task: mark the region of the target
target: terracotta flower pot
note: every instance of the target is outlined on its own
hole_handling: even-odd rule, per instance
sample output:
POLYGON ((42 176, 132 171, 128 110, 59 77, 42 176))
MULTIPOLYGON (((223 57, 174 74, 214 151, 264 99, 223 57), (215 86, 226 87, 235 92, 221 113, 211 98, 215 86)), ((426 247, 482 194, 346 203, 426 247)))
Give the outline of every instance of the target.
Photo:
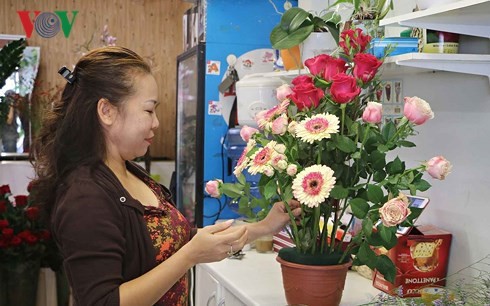
POLYGON ((343 264, 322 266, 306 265, 288 262, 278 257, 276 259, 281 265, 283 284, 288 305, 328 306, 338 306, 341 300, 348 268, 352 265, 350 262, 343 264))

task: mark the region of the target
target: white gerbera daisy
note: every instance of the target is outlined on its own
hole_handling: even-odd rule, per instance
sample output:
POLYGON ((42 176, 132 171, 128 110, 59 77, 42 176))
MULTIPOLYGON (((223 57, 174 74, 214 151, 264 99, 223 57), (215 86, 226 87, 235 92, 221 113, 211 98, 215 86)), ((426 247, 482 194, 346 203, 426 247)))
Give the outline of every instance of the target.
POLYGON ((326 138, 330 138, 331 134, 338 133, 339 129, 339 120, 337 116, 326 113, 318 114, 306 119, 302 120, 297 126, 295 130, 296 136, 306 142, 311 144, 315 141, 318 141, 326 138))
POLYGON ((301 203, 311 208, 316 207, 327 199, 331 190, 335 185, 336 179, 333 175, 334 171, 326 165, 314 165, 306 168, 297 175, 293 182, 292 188, 294 197, 301 203))
POLYGON ((278 143, 274 141, 270 141, 265 147, 261 148, 256 152, 252 155, 249 164, 248 172, 253 175, 260 173, 264 173, 265 170, 271 168, 271 162, 274 157, 277 153, 274 149, 274 146, 278 143))

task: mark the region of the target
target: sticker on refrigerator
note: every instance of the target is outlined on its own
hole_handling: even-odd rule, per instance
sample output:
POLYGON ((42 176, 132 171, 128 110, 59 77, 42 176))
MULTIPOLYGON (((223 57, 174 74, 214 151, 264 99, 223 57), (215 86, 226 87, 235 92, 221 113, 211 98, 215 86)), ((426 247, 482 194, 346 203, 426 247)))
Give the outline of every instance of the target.
POLYGON ((206 74, 213 75, 220 75, 220 61, 213 61, 209 60, 206 64, 206 74))
POLYGON ((208 115, 220 115, 222 114, 221 109, 221 105, 220 101, 212 101, 212 100, 208 102, 208 115))

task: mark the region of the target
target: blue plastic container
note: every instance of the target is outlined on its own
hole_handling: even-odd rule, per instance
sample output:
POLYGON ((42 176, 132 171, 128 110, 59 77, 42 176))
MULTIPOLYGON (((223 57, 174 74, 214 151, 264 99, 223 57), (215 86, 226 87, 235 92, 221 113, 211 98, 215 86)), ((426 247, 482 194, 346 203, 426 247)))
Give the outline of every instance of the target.
POLYGON ((407 53, 418 52, 418 47, 419 39, 410 37, 386 37, 384 38, 374 38, 371 42, 371 48, 367 51, 374 55, 378 58, 383 58, 385 50, 388 46, 392 46, 394 49, 388 56, 393 56, 407 53))

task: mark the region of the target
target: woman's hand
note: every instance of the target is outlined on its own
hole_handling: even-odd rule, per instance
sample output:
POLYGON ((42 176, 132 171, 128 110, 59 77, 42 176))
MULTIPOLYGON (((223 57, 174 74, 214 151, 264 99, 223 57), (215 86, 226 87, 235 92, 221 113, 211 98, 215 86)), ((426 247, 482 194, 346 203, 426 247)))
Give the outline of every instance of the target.
MULTIPOLYGON (((290 217, 287 210, 284 202, 276 202, 271 209, 265 219, 260 222, 266 227, 268 228, 270 234, 274 234, 280 232, 290 221, 290 217)), ((288 203, 294 217, 297 218, 301 215, 302 210, 299 202, 295 200, 292 200, 288 203)))
POLYGON ((246 227, 233 228, 233 230, 229 229, 234 220, 228 220, 228 221, 209 226, 199 229, 196 234, 185 246, 191 254, 189 255, 193 256, 195 264, 219 261, 229 256, 229 252, 235 252, 242 249, 248 238, 248 232, 246 227))

